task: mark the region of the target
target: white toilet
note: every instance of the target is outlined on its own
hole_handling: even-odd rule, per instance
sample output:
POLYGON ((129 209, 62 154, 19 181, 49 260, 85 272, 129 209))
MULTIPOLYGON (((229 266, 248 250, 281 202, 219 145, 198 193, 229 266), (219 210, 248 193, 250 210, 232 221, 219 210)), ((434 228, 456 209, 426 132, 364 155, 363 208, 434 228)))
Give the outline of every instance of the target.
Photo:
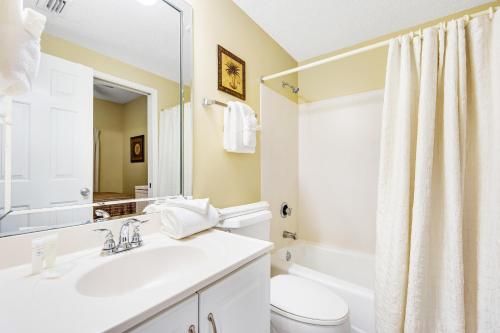
MULTIPOLYGON (((287 274, 275 276, 271 280, 271 333, 350 333, 349 311, 347 303, 330 289, 319 283, 300 277, 287 274)), ((221 222, 217 228, 237 234, 264 240, 270 240, 270 224, 272 216, 268 210, 249 214, 221 222)))

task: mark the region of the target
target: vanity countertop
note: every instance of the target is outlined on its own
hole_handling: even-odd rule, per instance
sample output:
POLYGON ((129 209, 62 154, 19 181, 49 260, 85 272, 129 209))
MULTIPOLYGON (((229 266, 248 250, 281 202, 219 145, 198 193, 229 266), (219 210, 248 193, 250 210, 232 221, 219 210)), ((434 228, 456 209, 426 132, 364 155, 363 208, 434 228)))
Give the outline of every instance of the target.
MULTIPOLYGON (((271 251, 272 243, 244 237, 216 230, 209 230, 182 240, 175 240, 159 233, 144 236, 144 247, 106 257, 99 256, 100 248, 95 248, 66 255, 57 258, 56 269, 62 272, 60 277, 51 279, 40 275, 31 275, 31 264, 0 270, 0 327, 2 332, 73 332, 86 332, 125 331, 162 310, 175 304, 251 261, 271 251), (83 276, 88 276, 98 268, 110 264, 114 260, 127 259, 142 252, 169 247, 179 249, 183 246, 198 248, 192 253, 202 253, 202 259, 198 258, 195 264, 186 265, 173 257, 162 263, 160 257, 150 257, 151 265, 170 265, 175 266, 169 274, 165 274, 127 293, 107 295, 106 297, 84 295, 78 287, 83 276)), ((133 282, 142 277, 141 268, 131 265, 129 274, 134 274, 133 282)), ((120 278, 123 273, 106 275, 106 279, 112 279, 112 285, 123 283, 120 278)))

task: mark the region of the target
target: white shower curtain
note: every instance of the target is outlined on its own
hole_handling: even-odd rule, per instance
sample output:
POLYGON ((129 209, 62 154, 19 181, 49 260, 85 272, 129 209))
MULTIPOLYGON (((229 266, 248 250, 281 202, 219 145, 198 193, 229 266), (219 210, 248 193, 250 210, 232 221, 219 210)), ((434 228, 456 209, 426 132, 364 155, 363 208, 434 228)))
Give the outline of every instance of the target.
MULTIPOLYGON (((168 196, 180 194, 180 169, 181 165, 180 160, 180 111, 178 105, 172 108, 164 110, 160 113, 159 158, 159 196, 168 196)), ((190 102, 184 105, 184 141, 185 143, 184 156, 185 165, 184 170, 185 179, 184 183, 186 188, 191 186, 191 163, 192 155, 191 140, 192 132, 191 113, 190 102)), ((185 194, 190 195, 190 190, 185 194)))
POLYGON ((101 131, 99 129, 95 128, 93 130, 93 192, 99 192, 99 184, 100 178, 99 180, 100 174, 99 175, 100 160, 100 135, 101 131))
POLYGON ((424 30, 423 38, 404 36, 392 41, 389 50, 383 118, 377 225, 376 268, 376 307, 377 331, 382 333, 401 332, 500 332, 500 13, 491 17, 483 16, 473 19, 467 24, 462 20, 449 22, 445 28, 424 30))

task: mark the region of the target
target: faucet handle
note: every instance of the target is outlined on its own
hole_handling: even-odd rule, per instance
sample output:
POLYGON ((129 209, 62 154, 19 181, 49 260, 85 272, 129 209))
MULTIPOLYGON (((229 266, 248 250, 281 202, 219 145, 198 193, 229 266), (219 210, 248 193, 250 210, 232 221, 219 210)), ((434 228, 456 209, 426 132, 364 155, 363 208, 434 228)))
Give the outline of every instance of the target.
POLYGON ((125 223, 130 223, 134 225, 136 224, 140 224, 138 225, 145 223, 149 221, 150 220, 142 220, 135 218, 130 218, 126 220, 125 223))
POLYGON ((114 249, 115 249, 115 243, 113 235, 111 229, 100 228, 99 229, 95 229, 92 231, 99 232, 107 232, 105 236, 105 241, 103 247, 101 251, 101 255, 105 256, 106 255, 112 254, 114 249))
POLYGON ((134 218, 133 218, 131 222, 132 222, 134 227, 133 232, 132 240, 131 243, 132 245, 137 247, 142 245, 143 243, 142 238, 140 232, 140 225, 144 223, 148 222, 148 220, 141 220, 134 218))

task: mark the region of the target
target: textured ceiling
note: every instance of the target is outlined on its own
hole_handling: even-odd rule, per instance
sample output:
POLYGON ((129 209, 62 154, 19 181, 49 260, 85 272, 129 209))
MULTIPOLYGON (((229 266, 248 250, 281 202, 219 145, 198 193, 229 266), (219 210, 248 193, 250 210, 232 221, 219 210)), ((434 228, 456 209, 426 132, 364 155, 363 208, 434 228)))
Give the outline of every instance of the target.
POLYGON ((232 0, 288 52, 293 57, 298 61, 304 60, 347 47, 381 36, 477 6, 491 2, 490 0, 361 0, 232 0))

